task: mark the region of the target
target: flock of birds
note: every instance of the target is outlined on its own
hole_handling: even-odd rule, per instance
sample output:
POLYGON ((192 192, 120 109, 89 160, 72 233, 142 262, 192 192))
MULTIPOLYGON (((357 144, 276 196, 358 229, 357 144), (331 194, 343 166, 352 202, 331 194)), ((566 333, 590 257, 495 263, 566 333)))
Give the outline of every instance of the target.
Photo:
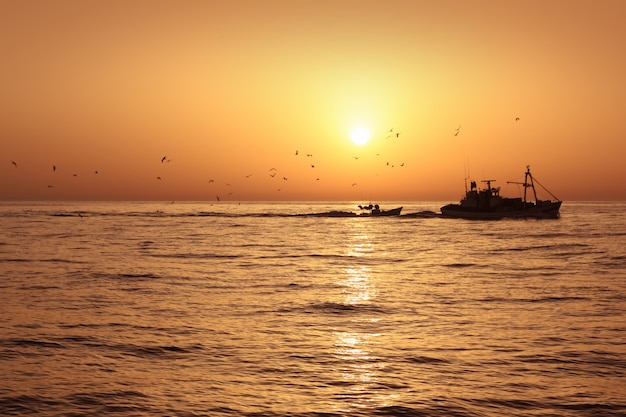
MULTIPOLYGON (((400 138, 401 132, 396 131, 392 128, 387 131, 385 139, 400 138)), ((268 170, 269 177, 273 178, 277 177, 279 170, 273 167, 268 170)), ((166 156, 163 156, 160 160, 161 164, 171 163, 173 161, 166 156)), ((461 129, 461 125, 459 125, 452 135, 456 137, 460 134, 461 129)), ((18 168, 18 164, 15 160, 11 160, 11 164, 14 168, 18 168)), ((387 161, 385 166, 393 168, 397 166, 387 161)), ((57 166, 53 164, 51 168, 53 173, 57 171, 57 166)), ((288 176, 278 176, 284 181, 288 181, 288 176)), ((215 184, 215 179, 209 179, 208 184, 215 184)), ((312 158, 313 154, 307 152, 305 157, 312 158)), ((295 150, 294 156, 300 156, 299 150, 295 150)), ((214 196, 218 202, 222 200, 219 195, 214 196)), ((310 168, 314 168, 317 166, 313 163, 309 163, 310 168)), ((225 183, 225 186, 232 187, 232 183, 225 183)), ((248 174, 243 177, 248 178, 252 177, 252 174, 248 174)), ((156 176, 156 180, 162 180, 162 176, 156 176)), ((354 187, 358 185, 355 181, 350 185, 354 187)), ((355 160, 359 160, 359 156, 352 156, 355 160)), ((403 162, 397 165, 404 167, 405 163, 403 162)), ((515 117, 516 122, 520 121, 520 117, 515 117)), ((231 196, 234 192, 230 192, 226 195, 231 196)), ((321 177, 316 177, 315 180, 319 181, 321 177)), ((53 185, 48 185, 47 188, 53 188, 53 185)), ((97 174, 100 172, 96 170, 93 174, 97 174)), ((73 175, 75 178, 78 174, 74 173, 73 175)), ((275 191, 281 191, 280 187, 275 191)), ((380 156, 380 154, 376 154, 376 156, 380 156)))

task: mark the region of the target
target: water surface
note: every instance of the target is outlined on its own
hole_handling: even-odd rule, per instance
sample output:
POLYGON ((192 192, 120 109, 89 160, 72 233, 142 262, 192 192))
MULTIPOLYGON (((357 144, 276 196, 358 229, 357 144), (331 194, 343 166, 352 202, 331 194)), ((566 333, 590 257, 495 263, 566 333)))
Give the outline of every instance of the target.
MULTIPOLYGON (((101 415, 122 416, 504 416, 616 416, 626 414, 626 203, 564 203, 558 220, 469 221, 428 216, 381 218, 336 218, 293 216, 299 214, 352 209, 355 203, 4 203, 0 206, 0 414, 55 416, 101 415)), ((403 214, 438 210, 442 204, 434 202, 383 203, 383 209, 403 205, 403 214)))

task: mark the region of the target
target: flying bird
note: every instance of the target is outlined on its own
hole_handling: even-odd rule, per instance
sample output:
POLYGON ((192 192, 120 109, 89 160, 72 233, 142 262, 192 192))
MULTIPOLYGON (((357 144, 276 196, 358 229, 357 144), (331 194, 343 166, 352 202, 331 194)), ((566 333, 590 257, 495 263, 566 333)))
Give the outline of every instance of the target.
POLYGON ((161 160, 161 163, 164 163, 166 161, 167 157, 165 156, 163 156, 161 160))
POLYGON ((458 136, 458 135, 460 132, 461 125, 459 125, 458 129, 457 127, 455 134, 454 132, 454 136, 458 136))
POLYGON ((156 177, 157 180, 161 180, 161 177, 159 176, 156 177))
POLYGON ((11 161, 11 162, 17 169, 17 163, 15 161, 11 161))
POLYGON ((515 120, 516 122, 520 120, 519 116, 518 118, 517 116, 515 120))
POLYGON ((216 196, 216 200, 219 202, 220 201, 220 197, 218 196, 216 196))
POLYGON ((298 150, 296 150, 295 153, 296 157, 299 153, 298 150))
POLYGON ((52 167, 53 172, 55 172, 57 168, 56 167, 54 164, 52 167))
POLYGON ((214 180, 213 179, 209 179, 208 183, 209 182, 210 183, 214 183, 214 180))

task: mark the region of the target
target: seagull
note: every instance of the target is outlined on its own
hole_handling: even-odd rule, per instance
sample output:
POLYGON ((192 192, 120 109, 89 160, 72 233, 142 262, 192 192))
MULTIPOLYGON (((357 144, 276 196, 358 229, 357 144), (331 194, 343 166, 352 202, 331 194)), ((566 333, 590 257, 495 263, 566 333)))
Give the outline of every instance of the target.
POLYGON ((461 125, 459 125, 458 129, 457 127, 455 134, 454 132, 454 136, 458 136, 458 135, 460 132, 461 125))
POLYGON ((220 201, 220 197, 218 196, 216 196, 216 200, 219 202, 220 201))
POLYGON ((269 175, 271 176, 269 177, 273 177, 271 178, 275 177, 276 173, 277 172, 271 172, 269 175))
POLYGON ((296 150, 295 153, 296 157, 299 153, 298 150, 296 150))
POLYGON ((311 164, 311 168, 315 168, 315 165, 311 164))
POLYGON ((209 182, 210 183, 214 183, 214 180, 213 179, 209 179, 208 183, 209 182))
POLYGON ((306 154, 307 157, 311 157, 314 155, 310 154, 306 154))
POLYGON ((161 163, 164 163, 166 161, 167 157, 165 156, 163 156, 161 160, 161 163))
POLYGON ((352 183, 352 186, 356 186, 358 184, 356 183, 352 183))
POLYGON ((519 116, 518 118, 517 116, 515 120, 516 122, 520 120, 519 116))
POLYGON ((17 169, 17 163, 15 161, 11 161, 11 162, 17 169))
POLYGON ((288 179, 285 177, 283 177, 283 180, 287 181, 288 179))
POLYGON ((52 167, 54 173, 56 170, 56 166, 54 165, 52 167))
POLYGON ((156 177, 157 180, 161 180, 161 177, 159 176, 156 177))

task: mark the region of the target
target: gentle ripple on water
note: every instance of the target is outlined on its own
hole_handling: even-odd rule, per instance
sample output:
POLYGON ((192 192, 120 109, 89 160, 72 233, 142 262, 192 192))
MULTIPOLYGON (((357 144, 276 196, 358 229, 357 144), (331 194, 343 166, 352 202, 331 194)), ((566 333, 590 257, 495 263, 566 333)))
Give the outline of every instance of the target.
MULTIPOLYGON (((371 219, 292 216, 304 213, 346 209, 339 203, 240 204, 84 203, 4 203, 0 205, 0 371, 0 415, 98 415, 125 416, 313 416, 330 415, 397 416, 616 416, 626 414, 626 344, 626 217, 623 203, 564 203, 560 220, 464 221, 430 216, 371 219)), ((408 203, 403 212, 438 211, 439 203, 408 203)))

